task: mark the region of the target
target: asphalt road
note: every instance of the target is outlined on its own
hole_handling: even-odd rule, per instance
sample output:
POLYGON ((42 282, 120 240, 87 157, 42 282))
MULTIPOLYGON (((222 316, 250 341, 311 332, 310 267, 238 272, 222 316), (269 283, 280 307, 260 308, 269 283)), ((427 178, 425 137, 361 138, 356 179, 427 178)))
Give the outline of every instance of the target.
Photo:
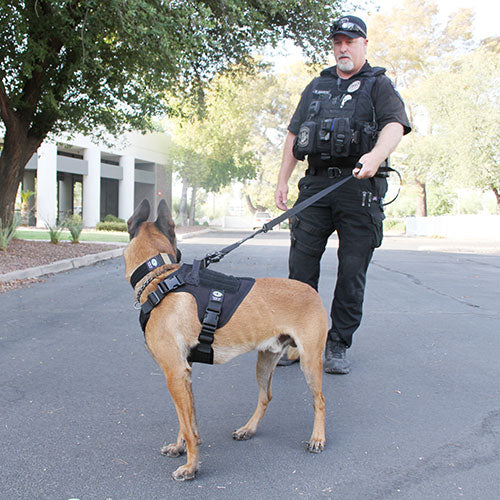
MULTIPOLYGON (((145 349, 130 286, 125 281, 121 258, 56 275, 39 284, 0 295, 0 499, 165 499, 169 498, 246 499, 324 498, 335 499, 498 499, 500 494, 500 337, 499 304, 500 254, 461 253, 415 250, 406 241, 387 239, 385 247, 376 251, 368 278, 364 320, 349 354, 354 366, 348 376, 324 375, 324 390, 327 406, 327 449, 317 456, 304 451, 312 426, 312 401, 298 365, 278 368, 273 381, 274 398, 255 438, 245 442, 232 441, 230 434, 252 414, 256 402, 255 353, 248 354, 221 366, 194 365, 194 389, 201 434, 201 469, 195 482, 175 483, 169 476, 185 459, 160 456, 159 447, 176 439, 177 418, 163 376, 145 349)), ((242 276, 287 276, 287 233, 274 231, 250 241, 210 268, 242 276)), ((185 262, 238 240, 243 234, 211 233, 181 243, 185 262)), ((336 270, 335 242, 331 243, 324 258, 320 293, 328 309, 336 270)))

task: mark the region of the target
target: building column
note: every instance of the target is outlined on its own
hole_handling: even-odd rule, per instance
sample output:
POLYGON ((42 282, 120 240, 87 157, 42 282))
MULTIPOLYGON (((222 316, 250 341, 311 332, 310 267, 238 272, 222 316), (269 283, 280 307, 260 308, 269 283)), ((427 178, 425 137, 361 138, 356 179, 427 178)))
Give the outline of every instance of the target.
POLYGON ((37 210, 37 216, 36 227, 45 228, 47 224, 53 226, 55 225, 57 218, 57 145, 44 142, 38 150, 36 202, 37 210))
POLYGON ((59 181, 59 214, 64 217, 65 217, 71 214, 73 209, 73 187, 72 178, 71 174, 65 173, 63 180, 59 181))
POLYGON ((83 222, 85 227, 95 227, 100 219, 100 196, 101 174, 101 153, 98 147, 92 147, 84 150, 83 157, 87 161, 88 169, 88 174, 83 176, 83 203, 82 201, 83 222))
POLYGON ((119 195, 118 216, 126 221, 133 214, 134 208, 135 161, 134 157, 127 155, 120 156, 119 164, 122 168, 123 177, 119 182, 119 195))

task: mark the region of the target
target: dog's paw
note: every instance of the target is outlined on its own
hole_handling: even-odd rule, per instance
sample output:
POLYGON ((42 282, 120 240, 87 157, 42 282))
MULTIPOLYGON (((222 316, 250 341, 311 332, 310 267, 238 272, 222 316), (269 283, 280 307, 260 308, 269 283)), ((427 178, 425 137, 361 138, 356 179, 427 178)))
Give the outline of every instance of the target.
POLYGON ((307 444, 307 450, 312 453, 320 453, 324 450, 326 442, 324 439, 322 440, 310 440, 307 444))
POLYGON ((195 477, 198 470, 197 468, 189 467, 186 465, 180 467, 172 473, 172 479, 179 481, 193 480, 195 477))
POLYGON ((245 429, 246 428, 241 428, 235 431, 234 431, 232 435, 233 439, 238 440, 248 440, 253 437, 254 433, 255 435, 255 430, 245 429))
POLYGON ((180 444, 180 445, 176 443, 172 443, 161 448, 161 451, 160 449, 161 454, 172 458, 178 457, 186 452, 185 443, 180 444))

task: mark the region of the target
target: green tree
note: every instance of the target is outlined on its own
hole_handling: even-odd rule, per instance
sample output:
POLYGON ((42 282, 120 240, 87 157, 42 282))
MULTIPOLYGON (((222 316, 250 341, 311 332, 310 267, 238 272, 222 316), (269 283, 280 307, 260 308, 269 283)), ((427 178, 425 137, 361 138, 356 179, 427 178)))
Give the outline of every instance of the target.
POLYGON ((433 124, 431 137, 439 145, 441 161, 436 164, 434 170, 439 177, 458 186, 476 187, 485 190, 492 190, 496 196, 498 213, 500 213, 500 130, 498 125, 500 121, 500 52, 493 49, 491 44, 486 44, 470 53, 455 59, 446 70, 427 75, 415 90, 415 96, 426 109, 433 124))
POLYGON ((178 174, 182 181, 182 192, 179 213, 181 225, 194 224, 197 194, 200 187, 207 192, 216 192, 234 180, 242 181, 254 177, 257 164, 257 157, 251 146, 251 138, 255 131, 254 119, 261 104, 254 99, 252 88, 260 79, 257 71, 236 67, 217 76, 205 87, 202 103, 198 103, 189 110, 185 109, 188 114, 169 119, 172 142, 169 157, 169 167, 178 174), (191 188, 191 200, 188 214, 187 192, 191 188))
POLYGON ((172 110, 162 98, 166 88, 193 95, 217 72, 242 59, 253 49, 286 37, 294 39, 309 54, 328 45, 325 33, 337 7, 337 0, 269 0, 265 2, 250 0, 189 0, 178 2, 155 0, 0 0, 0 114, 5 130, 0 166, 0 218, 9 221, 12 217, 16 194, 26 163, 50 132, 56 133, 63 131, 89 133, 104 129, 116 135, 126 128, 146 130, 154 126, 150 117, 172 110))
MULTIPOLYGON (((262 104, 255 121, 255 126, 253 138, 253 149, 257 154, 259 161, 255 179, 247 183, 245 191, 250 211, 263 210, 273 212, 275 208, 274 196, 278 174, 281 163, 282 150, 288 124, 300 98, 301 93, 305 87, 319 71, 319 66, 307 64, 301 61, 282 68, 278 73, 271 73, 263 76, 259 85, 254 85, 253 89, 254 99, 262 104)), ((290 202, 297 194, 296 183, 303 172, 300 164, 293 174, 290 184, 290 202)))
POLYGON ((434 0, 404 0, 389 11, 384 11, 374 16, 369 23, 369 58, 371 63, 386 67, 390 76, 403 95, 409 116, 414 126, 414 133, 404 139, 397 151, 404 154, 393 155, 393 165, 404 173, 405 179, 415 183, 417 187, 417 216, 427 216, 426 183, 430 181, 442 182, 439 172, 443 156, 443 144, 431 133, 434 127, 431 115, 424 110, 420 94, 412 91, 421 80, 442 70, 447 70, 451 55, 472 48, 472 27, 473 13, 471 9, 460 9, 450 15, 445 23, 440 22, 438 7, 434 0), (423 112, 426 116, 426 120, 419 120, 423 112))

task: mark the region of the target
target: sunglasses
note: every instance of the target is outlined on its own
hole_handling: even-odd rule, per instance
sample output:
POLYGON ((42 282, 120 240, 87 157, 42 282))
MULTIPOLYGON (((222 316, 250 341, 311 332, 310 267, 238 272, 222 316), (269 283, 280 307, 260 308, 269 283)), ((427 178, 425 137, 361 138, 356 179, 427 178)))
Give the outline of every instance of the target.
POLYGON ((345 31, 352 32, 360 34, 366 38, 367 34, 360 26, 355 23, 348 21, 335 21, 331 28, 331 38, 337 31, 345 31))

